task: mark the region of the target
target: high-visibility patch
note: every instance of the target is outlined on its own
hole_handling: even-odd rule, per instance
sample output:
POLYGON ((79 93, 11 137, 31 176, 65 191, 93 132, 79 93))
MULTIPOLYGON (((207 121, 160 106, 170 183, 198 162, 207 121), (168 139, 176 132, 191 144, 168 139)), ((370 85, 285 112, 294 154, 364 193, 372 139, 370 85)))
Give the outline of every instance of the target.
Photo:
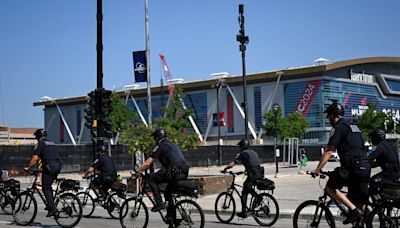
POLYGON ((354 132, 361 132, 357 125, 350 125, 351 131, 354 132))
POLYGON ((335 133, 335 128, 332 128, 330 132, 330 136, 333 136, 335 133))
POLYGON ((154 147, 153 152, 156 152, 158 150, 159 146, 158 145, 154 147))

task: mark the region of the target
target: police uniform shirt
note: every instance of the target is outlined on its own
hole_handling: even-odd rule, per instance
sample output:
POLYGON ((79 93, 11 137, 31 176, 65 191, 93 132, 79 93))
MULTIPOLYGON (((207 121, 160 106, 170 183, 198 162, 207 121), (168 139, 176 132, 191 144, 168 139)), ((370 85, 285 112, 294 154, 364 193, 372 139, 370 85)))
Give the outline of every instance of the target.
POLYGON ((338 154, 341 160, 340 159, 342 166, 345 159, 344 158, 354 159, 358 160, 366 156, 366 150, 364 146, 364 141, 360 130, 357 125, 351 125, 346 122, 342 117, 333 127, 331 131, 331 135, 328 142, 328 145, 333 145, 338 150, 338 154))
POLYGON ((235 163, 240 163, 244 165, 247 171, 254 167, 260 167, 260 163, 258 155, 254 150, 243 150, 243 151, 237 154, 234 160, 235 163))
MULTIPOLYGON (((154 146, 153 153, 149 156, 151 157, 159 160, 161 164, 164 168, 168 169, 172 163, 186 165, 186 164, 185 160, 181 151, 176 144, 170 142, 166 140, 162 140, 155 148, 154 146)), ((182 168, 186 168, 184 167, 179 167, 182 168)))
POLYGON ((99 171, 103 174, 116 174, 116 167, 112 159, 106 154, 101 154, 94 162, 92 166, 94 168, 99 171))
POLYGON ((378 144, 375 150, 369 157, 370 160, 373 161, 375 160, 373 168, 374 167, 381 167, 383 171, 387 171, 390 172, 390 170, 387 170, 386 164, 393 165, 399 167, 399 159, 397 153, 393 147, 386 141, 384 140, 378 144))
POLYGON ((50 141, 45 141, 47 140, 42 139, 35 145, 34 152, 33 154, 39 156, 41 160, 45 162, 46 164, 50 162, 50 161, 59 160, 59 154, 54 142, 50 141))

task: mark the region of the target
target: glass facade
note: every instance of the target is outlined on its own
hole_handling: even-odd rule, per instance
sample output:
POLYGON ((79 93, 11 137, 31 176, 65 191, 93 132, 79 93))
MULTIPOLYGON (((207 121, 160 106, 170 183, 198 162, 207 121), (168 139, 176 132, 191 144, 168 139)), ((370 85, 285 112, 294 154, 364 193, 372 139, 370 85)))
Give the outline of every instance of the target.
POLYGON ((261 87, 254 87, 254 92, 253 90, 254 96, 254 118, 256 130, 259 130, 262 123, 262 115, 261 92, 261 87))
MULTIPOLYGON (((187 108, 193 112, 193 118, 200 132, 204 135, 207 125, 207 94, 205 91, 200 93, 196 93, 184 94, 184 102, 187 108)), ((161 107, 167 105, 168 100, 168 96, 165 96, 162 105, 161 102, 161 98, 157 97, 152 98, 152 107, 153 121, 162 115, 162 111, 161 107)), ((147 99, 137 99, 136 102, 143 115, 146 120, 148 119, 147 99)), ((134 105, 132 99, 127 103, 132 110, 137 111, 134 105)))
MULTIPOLYGON (((303 116, 307 118, 310 128, 318 128, 322 129, 309 131, 304 135, 303 143, 310 143, 327 142, 329 134, 325 127, 331 127, 324 113, 325 108, 334 100, 337 100, 344 105, 345 111, 344 118, 349 120, 354 121, 367 109, 367 103, 372 102, 377 103, 377 111, 390 111, 398 115, 400 107, 400 99, 390 98, 384 100, 375 84, 356 83, 332 80, 325 79, 320 81, 320 86, 318 87, 316 81, 305 81, 293 83, 288 83, 284 85, 284 89, 285 115, 286 117, 291 113, 295 111, 303 111, 303 116), (317 89, 314 91, 310 90, 317 89)), ((393 83, 391 88, 398 88, 393 83)))
POLYGON ((285 100, 284 109, 285 117, 296 111, 302 112, 303 117, 307 118, 310 127, 324 127, 324 121, 322 113, 324 107, 322 101, 322 94, 321 81, 319 80, 317 81, 305 81, 294 83, 290 83, 284 84, 284 102, 285 100))
POLYGON ((76 131, 76 135, 78 135, 79 137, 80 133, 82 124, 82 121, 81 110, 77 110, 76 113, 76 124, 77 122, 76 131))
POLYGON ((396 80, 386 79, 386 81, 390 89, 397 92, 400 92, 400 81, 396 80))

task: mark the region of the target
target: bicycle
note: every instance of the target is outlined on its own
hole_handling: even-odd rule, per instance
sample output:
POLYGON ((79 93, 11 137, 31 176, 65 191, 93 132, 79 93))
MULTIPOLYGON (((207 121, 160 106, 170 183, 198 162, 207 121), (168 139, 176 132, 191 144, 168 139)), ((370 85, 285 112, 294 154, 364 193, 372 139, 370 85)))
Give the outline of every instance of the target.
POLYGON ((88 180, 88 187, 85 191, 77 193, 77 197, 81 200, 83 211, 83 217, 90 217, 94 213, 95 207, 95 202, 101 206, 106 209, 108 213, 111 217, 115 219, 119 218, 119 213, 121 206, 123 202, 126 198, 126 186, 122 189, 115 189, 111 188, 108 192, 106 192, 104 197, 100 197, 97 193, 93 188, 91 184, 96 176, 95 174, 84 177, 82 177, 88 180), (95 198, 92 198, 94 194, 95 198))
MULTIPOLYGON (((60 178, 56 180, 57 186, 55 190, 53 190, 54 196, 54 200, 57 210, 54 216, 55 221, 62 227, 74 227, 80 222, 82 215, 82 207, 78 198, 71 191, 78 191, 80 182, 63 178, 60 178)), ((38 208, 37 201, 34 195, 36 193, 39 195, 45 205, 47 205, 44 195, 37 187, 36 180, 37 182, 37 174, 41 171, 35 170, 30 172, 30 174, 35 176, 34 180, 30 188, 29 186, 26 191, 19 193, 12 208, 13 218, 18 225, 26 226, 31 224, 34 220, 37 214, 38 208)))
MULTIPOLYGON (((165 223, 171 227, 182 227, 186 226, 203 228, 205 221, 204 214, 202 208, 192 199, 198 196, 197 190, 193 190, 192 188, 184 188, 183 184, 192 183, 189 181, 177 181, 176 187, 174 192, 172 195, 172 205, 168 205, 167 212, 164 210, 160 210, 159 213, 164 223, 165 223)), ((149 220, 149 213, 144 200, 146 196, 155 207, 156 204, 155 200, 150 196, 148 186, 148 176, 136 171, 131 176, 141 180, 141 185, 138 194, 126 200, 121 207, 120 216, 120 223, 123 228, 130 227, 147 227, 149 220)))
POLYGON ((400 227, 400 179, 391 183, 386 183, 382 184, 382 187, 379 192, 379 198, 377 205, 369 214, 367 218, 366 224, 368 228, 380 227, 387 228, 396 228, 400 227))
POLYGON ((18 180, 11 179, 4 181, 0 182, 0 207, 5 214, 8 215, 12 215, 12 206, 14 203, 17 196, 20 191, 20 183, 18 180))
MULTIPOLYGON (((335 219, 330 208, 334 207, 338 208, 336 219, 339 220, 344 220, 348 215, 348 211, 347 207, 329 196, 329 195, 324 188, 322 195, 316 200, 308 200, 300 204, 295 211, 293 218, 293 228, 312 227, 327 227, 336 228, 335 219)), ((368 215, 368 210, 364 210, 360 220, 352 223, 352 227, 364 227, 365 221, 368 215)), ((333 171, 321 171, 319 176, 320 180, 333 175, 333 171)), ((368 207, 374 207, 374 203, 368 202, 368 207)), ((306 174, 310 175, 314 177, 308 170, 306 174)), ((341 191, 342 193, 347 194, 345 191, 341 191)))
MULTIPOLYGON (((257 223, 262 226, 272 226, 277 220, 279 216, 279 206, 276 199, 272 196, 274 187, 272 187, 270 182, 268 185, 262 185, 263 181, 261 180, 255 183, 257 184, 253 188, 257 187, 262 192, 257 192, 257 198, 262 199, 261 201, 257 201, 255 197, 252 196, 250 200, 250 208, 246 206, 246 210, 249 211, 257 223)), ((217 196, 215 204, 215 213, 218 220, 223 223, 230 223, 234 217, 236 213, 236 204, 234 196, 234 191, 241 199, 241 194, 238 189, 244 187, 235 183, 236 176, 246 173, 245 172, 221 171, 221 173, 227 173, 232 176, 232 181, 230 187, 228 187, 227 191, 221 193, 217 196)), ((271 181, 267 179, 266 180, 271 181)))

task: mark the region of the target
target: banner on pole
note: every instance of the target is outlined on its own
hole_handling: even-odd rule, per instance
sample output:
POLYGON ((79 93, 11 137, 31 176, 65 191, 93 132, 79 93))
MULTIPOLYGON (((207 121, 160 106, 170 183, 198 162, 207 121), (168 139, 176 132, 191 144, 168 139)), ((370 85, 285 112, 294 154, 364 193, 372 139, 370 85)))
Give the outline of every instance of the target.
POLYGON ((146 55, 146 51, 135 51, 137 52, 133 52, 133 56, 134 72, 135 82, 147 82, 147 66, 146 55))
POLYGON ((213 125, 214 127, 221 126, 225 126, 224 112, 220 112, 219 115, 219 119, 218 117, 218 113, 213 113, 213 125))

